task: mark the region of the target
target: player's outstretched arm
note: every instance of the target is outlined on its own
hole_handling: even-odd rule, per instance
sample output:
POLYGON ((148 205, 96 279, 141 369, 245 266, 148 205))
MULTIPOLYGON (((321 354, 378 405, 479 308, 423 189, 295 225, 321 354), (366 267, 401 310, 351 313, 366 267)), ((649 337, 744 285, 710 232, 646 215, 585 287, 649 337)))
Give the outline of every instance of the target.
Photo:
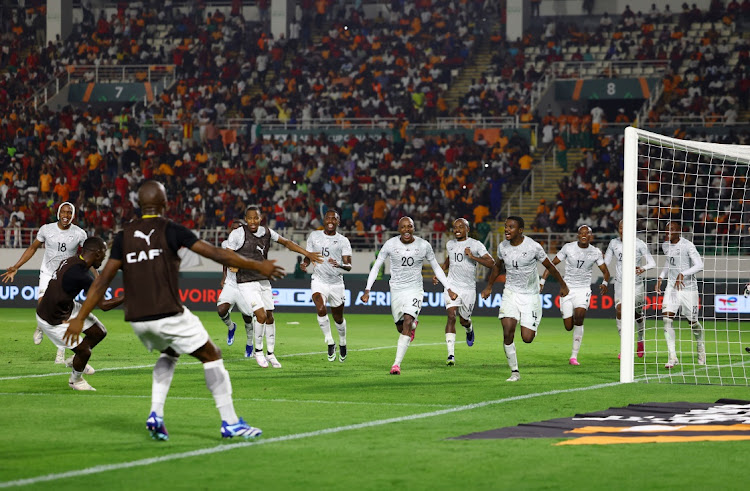
POLYGON ((290 240, 283 237, 279 236, 278 243, 290 250, 298 253, 302 255, 309 260, 314 263, 323 263, 322 254, 319 252, 312 252, 305 249, 300 246, 294 242, 290 240))
POLYGON ((31 245, 24 251, 19 259, 16 264, 8 268, 6 272, 1 275, 2 281, 4 283, 12 282, 17 272, 36 252, 43 243, 36 238, 31 245))
POLYGON ((503 261, 499 258, 497 258, 492 266, 486 287, 482 290, 481 295, 483 299, 487 298, 491 295, 493 286, 497 278, 500 274, 503 261))
POLYGON ((491 255, 487 253, 480 257, 473 255, 470 247, 466 247, 464 251, 465 255, 470 259, 488 268, 492 268, 494 264, 494 261, 491 255))
POLYGON ((340 265, 334 258, 329 258, 329 261, 334 267, 342 269, 347 272, 351 271, 352 267, 351 260, 351 256, 345 255, 347 256, 342 256, 342 262, 340 265))
MULTIPOLYGON (((541 293, 544 286, 549 275, 550 274, 548 269, 544 270, 540 279, 540 293, 541 293)), ((561 262, 559 258, 555 256, 552 261, 552 265, 555 267, 555 271, 557 271, 556 266, 561 262)))
POLYGON ((286 274, 282 267, 276 265, 274 261, 270 260, 262 261, 257 261, 245 258, 230 249, 224 249, 216 247, 202 240, 194 242, 190 249, 200 255, 226 266, 254 270, 271 279, 277 279, 281 278, 286 274))
POLYGON ((555 266, 548 258, 545 258, 542 264, 545 266, 547 272, 560 283, 560 295, 564 297, 569 293, 568 286, 555 266))
MULTIPOLYGON (((450 263, 449 256, 448 258, 447 256, 442 265, 440 265, 441 268, 443 272, 447 275, 449 268, 450 263)), ((433 276, 432 281, 433 285, 437 285, 439 282, 437 276, 433 276)))
POLYGON ((98 302, 98 308, 104 311, 107 311, 117 307, 123 303, 125 299, 125 295, 120 295, 120 296, 112 298, 108 300, 102 300, 98 302))
POLYGON ((608 291, 608 286, 610 278, 610 274, 608 268, 606 264, 603 264, 599 266, 603 276, 603 280, 600 286, 600 294, 603 295, 608 291))
MULTIPOLYGON (((83 321, 100 302, 111 282, 116 275, 122 264, 121 260, 114 260, 110 258, 105 265, 101 273, 96 278, 89 288, 86 299, 83 303, 80 310, 75 318, 70 319, 68 328, 63 336, 63 340, 67 343, 71 343, 77 340, 83 328, 83 321)), ((122 298, 124 301, 124 296, 116 298, 122 298)))
POLYGON ((443 285, 447 289, 449 297, 454 300, 458 297, 452 290, 448 282, 448 280, 440 265, 437 261, 434 257, 430 260, 430 264, 435 274, 435 276, 443 285))
POLYGON ((668 271, 668 266, 669 265, 665 264, 657 280, 655 291, 657 294, 661 293, 662 289, 661 290, 662 280, 667 277, 668 271))

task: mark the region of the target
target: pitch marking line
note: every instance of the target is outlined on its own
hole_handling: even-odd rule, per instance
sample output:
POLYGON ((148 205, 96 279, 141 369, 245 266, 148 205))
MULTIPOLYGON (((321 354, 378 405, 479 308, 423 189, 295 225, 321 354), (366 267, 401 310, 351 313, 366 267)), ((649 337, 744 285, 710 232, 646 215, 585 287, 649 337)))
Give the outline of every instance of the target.
MULTIPOLYGON (((0 381, 13 380, 18 380, 32 378, 38 378, 56 376, 70 376, 70 371, 57 372, 42 374, 36 374, 13 376, 0 377, 0 381)), ((152 369, 154 364, 142 365, 119 367, 102 368, 96 369, 97 373, 102 372, 141 369, 152 369)), ((282 359, 296 357, 327 354, 327 352, 318 352, 294 353, 292 354, 280 355, 277 357, 282 359)), ((359 352, 392 349, 396 348, 395 344, 394 346, 386 346, 355 349, 349 352, 359 352)), ((200 361, 180 361, 178 366, 193 365, 201 365, 200 361)), ((443 345, 446 343, 422 343, 413 345, 414 347, 443 345)), ((238 358, 226 359, 225 357, 224 361, 233 361, 247 360, 244 358, 238 358)))
POLYGON ((220 453, 240 448, 283 442, 387 425, 397 423, 422 419, 481 408, 493 405, 546 396, 600 389, 620 385, 620 381, 577 388, 563 389, 517 396, 453 407, 425 413, 420 413, 394 418, 383 419, 301 433, 287 435, 247 442, 235 443, 168 455, 115 464, 102 465, 76 470, 11 481, 0 482, 0 488, 5 488, 30 485, 42 482, 47 482, 70 478, 74 478, 106 472, 145 466, 165 462, 220 453))

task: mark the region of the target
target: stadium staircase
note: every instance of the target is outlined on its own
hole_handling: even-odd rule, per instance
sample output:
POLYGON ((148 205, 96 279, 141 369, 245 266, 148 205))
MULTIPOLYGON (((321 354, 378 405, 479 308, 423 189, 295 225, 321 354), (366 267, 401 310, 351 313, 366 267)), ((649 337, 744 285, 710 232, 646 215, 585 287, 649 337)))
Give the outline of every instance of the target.
POLYGON ((490 48, 490 34, 500 30, 500 25, 499 20, 496 20, 488 24, 487 34, 483 39, 477 50, 476 55, 471 59, 471 63, 466 65, 460 70, 458 75, 453 81, 449 90, 444 97, 450 113, 454 112, 463 97, 468 93, 468 89, 471 84, 472 80, 479 79, 486 73, 491 66, 491 61, 494 53, 490 48))
MULTIPOLYGON (((519 186, 508 192, 511 201, 510 206, 510 213, 522 216, 529 228, 536 217, 536 210, 540 200, 544 198, 548 206, 552 209, 556 201, 559 190, 558 182, 565 176, 570 176, 577 165, 583 158, 583 150, 578 148, 568 149, 568 171, 564 170, 553 162, 550 153, 545 160, 542 149, 538 147, 532 155, 535 163, 532 190, 522 193, 519 186)), ((507 209, 504 204, 503 210, 507 209)))

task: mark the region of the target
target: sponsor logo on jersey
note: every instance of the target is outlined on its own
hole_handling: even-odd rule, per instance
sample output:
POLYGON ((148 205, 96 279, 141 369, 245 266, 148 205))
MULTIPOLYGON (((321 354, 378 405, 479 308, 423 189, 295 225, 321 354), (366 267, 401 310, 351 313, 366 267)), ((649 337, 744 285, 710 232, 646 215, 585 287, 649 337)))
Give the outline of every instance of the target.
POLYGON ((139 238, 145 240, 148 246, 150 246, 150 239, 152 234, 154 233, 155 229, 151 229, 151 230, 147 235, 143 232, 137 229, 134 233, 134 238, 139 238))
POLYGON ((144 251, 132 252, 126 254, 126 261, 131 264, 136 263, 152 260, 159 256, 162 252, 162 249, 149 249, 148 251, 144 251))

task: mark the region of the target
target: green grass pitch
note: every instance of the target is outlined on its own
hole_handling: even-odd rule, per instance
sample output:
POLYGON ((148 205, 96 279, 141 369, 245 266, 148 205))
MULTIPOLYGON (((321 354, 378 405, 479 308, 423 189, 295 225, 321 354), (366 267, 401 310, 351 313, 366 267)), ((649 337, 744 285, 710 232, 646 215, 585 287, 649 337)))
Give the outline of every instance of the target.
POLYGON ((303 489, 451 489, 744 489, 750 442, 708 442, 578 446, 554 446, 560 439, 455 440, 450 438, 470 433, 643 402, 674 401, 713 402, 720 398, 750 399, 749 387, 655 383, 619 384, 618 337, 614 320, 588 320, 578 368, 568 365, 572 335, 564 330, 558 316, 546 315, 535 342, 527 346, 516 337, 522 380, 514 384, 505 382, 509 372, 502 348, 501 330, 497 318, 475 318, 476 345, 467 348, 460 326, 456 344, 456 367, 445 366, 444 317, 422 316, 415 340, 402 363, 402 376, 387 375, 396 351, 397 334, 389 315, 347 315, 349 356, 345 363, 327 361, 324 342, 313 311, 302 315, 277 311, 277 355, 283 369, 260 369, 254 360, 244 358, 245 331, 239 326, 234 346, 226 346, 226 329, 214 312, 198 313, 222 352, 231 376, 236 412, 265 433, 257 442, 222 441, 219 432, 220 420, 197 360, 184 355, 178 365, 165 409, 165 421, 171 437, 167 442, 152 441, 144 427, 150 405, 151 369, 158 354, 146 352, 118 311, 97 314, 110 332, 89 361, 98 372, 86 378, 98 392, 76 393, 67 386, 68 369, 53 364, 55 349, 47 339, 39 346, 32 345, 33 310, 3 309, 0 322, 2 354, 0 397, 3 444, 0 453, 0 487, 27 489, 259 489, 270 490, 303 489))

